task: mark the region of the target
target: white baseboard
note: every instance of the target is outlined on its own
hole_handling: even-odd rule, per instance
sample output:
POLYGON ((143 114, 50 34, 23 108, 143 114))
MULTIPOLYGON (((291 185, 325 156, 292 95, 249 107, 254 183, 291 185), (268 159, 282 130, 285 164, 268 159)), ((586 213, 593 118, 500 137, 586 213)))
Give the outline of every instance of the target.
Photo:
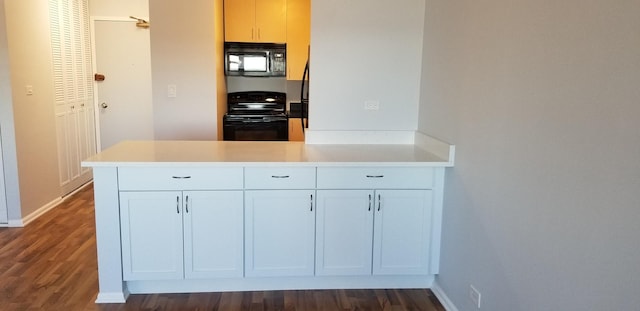
POLYGON ((8 220, 8 227, 23 227, 27 225, 36 219, 57 206, 71 196, 76 193, 82 190, 93 182, 91 181, 84 184, 63 198, 64 197, 59 197, 55 199, 34 211, 21 219, 13 220, 8 220))
POLYGON ((61 197, 59 197, 41 207, 28 215, 22 218, 21 222, 23 227, 27 225, 50 210, 54 208, 63 201, 61 197))
POLYGON ((450 311, 458 311, 457 307, 456 307, 436 281, 431 288, 431 290, 438 299, 445 309, 445 310, 450 311))

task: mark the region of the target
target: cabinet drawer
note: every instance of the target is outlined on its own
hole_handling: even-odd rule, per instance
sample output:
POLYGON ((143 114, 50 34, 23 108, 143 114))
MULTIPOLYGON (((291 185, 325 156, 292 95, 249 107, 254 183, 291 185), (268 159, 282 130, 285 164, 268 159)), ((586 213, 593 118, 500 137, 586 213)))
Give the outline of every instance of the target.
POLYGON ((315 167, 247 167, 245 170, 245 189, 315 189, 316 181, 315 167))
POLYGON ((243 171, 242 167, 217 167, 213 168, 191 167, 160 168, 154 167, 122 167, 118 169, 118 181, 120 190, 218 190, 239 189, 243 189, 243 171))
POLYGON ((426 167, 319 167, 317 170, 317 184, 319 189, 429 189, 433 187, 434 181, 434 169, 426 167))

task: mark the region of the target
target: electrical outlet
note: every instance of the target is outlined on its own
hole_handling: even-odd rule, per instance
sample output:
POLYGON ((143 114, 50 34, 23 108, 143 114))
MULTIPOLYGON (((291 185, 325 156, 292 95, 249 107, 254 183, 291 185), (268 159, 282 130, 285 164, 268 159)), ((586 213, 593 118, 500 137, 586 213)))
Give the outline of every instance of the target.
POLYGON ((364 109, 367 110, 379 110, 379 101, 375 100, 366 100, 364 103, 364 109))
POLYGON ((470 285, 469 288, 469 297, 471 301, 475 304, 478 309, 482 308, 481 307, 481 293, 472 285, 470 285))
POLYGON ((31 85, 26 85, 25 87, 25 91, 26 95, 33 95, 33 86, 31 85))

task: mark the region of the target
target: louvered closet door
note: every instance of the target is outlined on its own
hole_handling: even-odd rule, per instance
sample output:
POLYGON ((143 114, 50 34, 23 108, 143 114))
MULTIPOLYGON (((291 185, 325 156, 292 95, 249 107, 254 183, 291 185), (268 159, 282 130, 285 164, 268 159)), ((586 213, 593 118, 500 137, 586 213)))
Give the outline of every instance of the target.
POLYGON ((49 0, 54 89, 59 162, 60 184, 65 195, 91 179, 91 170, 81 167, 81 161, 95 153, 95 127, 93 103, 93 89, 88 6, 87 0, 49 0))

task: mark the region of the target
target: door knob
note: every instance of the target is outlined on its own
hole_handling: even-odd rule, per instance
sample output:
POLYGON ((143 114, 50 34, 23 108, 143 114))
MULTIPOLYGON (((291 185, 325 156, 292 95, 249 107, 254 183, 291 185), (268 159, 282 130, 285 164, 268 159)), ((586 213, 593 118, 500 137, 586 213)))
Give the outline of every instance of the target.
POLYGON ((106 103, 102 103, 101 106, 101 107, 105 109, 109 107, 108 106, 106 103))

